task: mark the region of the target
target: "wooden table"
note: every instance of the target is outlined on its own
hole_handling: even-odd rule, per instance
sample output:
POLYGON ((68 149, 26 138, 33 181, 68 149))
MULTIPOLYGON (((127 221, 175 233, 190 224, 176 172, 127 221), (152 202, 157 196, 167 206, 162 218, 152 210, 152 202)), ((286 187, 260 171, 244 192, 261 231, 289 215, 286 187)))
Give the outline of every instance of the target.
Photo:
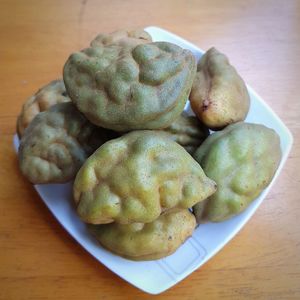
POLYGON ((20 174, 17 159, 12 146, 12 137, 15 132, 15 121, 24 100, 41 86, 53 79, 61 77, 62 66, 71 52, 85 47, 98 32, 109 32, 124 27, 143 27, 151 25, 159 26, 184 37, 205 50, 213 45, 227 54, 247 83, 257 91, 280 117, 293 133, 294 143, 290 156, 279 178, 269 194, 254 216, 239 234, 219 253, 202 267, 187 278, 155 299, 300 299, 300 170, 300 100, 299 96, 300 64, 300 1, 224 1, 220 0, 200 1, 164 1, 68 0, 27 1, 1 0, 0 5, 0 138, 0 299, 149 299, 153 297, 138 290, 121 279, 95 260, 76 243, 55 220, 32 187, 20 174))

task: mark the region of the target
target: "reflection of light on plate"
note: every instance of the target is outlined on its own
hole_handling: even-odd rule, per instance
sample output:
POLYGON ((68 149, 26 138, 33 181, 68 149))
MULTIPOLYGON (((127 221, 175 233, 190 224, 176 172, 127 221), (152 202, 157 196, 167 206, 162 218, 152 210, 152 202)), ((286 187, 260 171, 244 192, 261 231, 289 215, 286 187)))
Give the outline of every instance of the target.
MULTIPOLYGON (((254 91, 248 87, 251 100, 250 110, 246 120, 249 122, 260 123, 272 128, 280 135, 282 152, 283 154, 280 165, 271 183, 253 203, 241 214, 231 219, 221 223, 209 223, 198 226, 191 237, 172 255, 161 260, 140 262, 131 261, 115 255, 102 248, 88 232, 84 223, 77 217, 74 206, 72 202, 72 183, 63 184, 39 185, 35 186, 42 200, 60 223, 78 243, 100 262, 125 280, 137 287, 149 293, 156 294, 160 293, 177 283, 198 268, 220 250, 245 224, 253 214, 265 197, 281 170, 288 156, 292 143, 292 137, 289 131, 281 121, 254 91)), ((151 34, 154 41, 168 41, 191 50, 198 60, 204 52, 192 44, 168 32, 156 27, 149 27, 145 29, 151 34)), ((193 114, 187 102, 185 110, 189 115, 193 114)), ((17 150, 19 141, 16 135, 14 137, 14 145, 17 150)))

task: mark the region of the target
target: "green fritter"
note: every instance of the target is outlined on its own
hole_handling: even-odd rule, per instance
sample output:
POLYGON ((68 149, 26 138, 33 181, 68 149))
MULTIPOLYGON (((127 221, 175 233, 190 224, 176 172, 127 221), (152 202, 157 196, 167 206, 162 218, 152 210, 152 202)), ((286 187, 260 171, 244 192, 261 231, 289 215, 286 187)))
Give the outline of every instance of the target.
POLYGON ((71 101, 66 92, 63 80, 59 79, 60 80, 54 80, 49 83, 38 90, 34 95, 27 99, 23 106, 20 114, 17 120, 17 130, 19 138, 22 137, 25 130, 37 114, 44 111, 48 109, 52 106, 59 103, 69 102, 71 101))
POLYGON ((63 76, 67 91, 72 101, 83 114, 93 123, 99 126, 123 132, 139 129, 160 129, 168 127, 182 112, 188 97, 196 71, 196 62, 192 53, 173 44, 165 42, 143 43, 136 46, 129 43, 120 44, 96 45, 71 55, 64 66, 63 76))
POLYGON ((197 222, 211 221, 218 222, 228 219, 236 215, 245 210, 248 206, 263 190, 271 181, 277 169, 281 159, 281 155, 280 140, 278 134, 272 129, 268 128, 263 125, 239 122, 228 126, 222 131, 211 134, 195 153, 194 157, 202 167, 206 175, 213 179, 217 184, 218 187, 216 192, 206 200, 194 206, 194 212, 196 216, 197 222))
POLYGON ((181 115, 168 127, 162 130, 170 138, 182 146, 191 154, 195 152, 204 140, 208 137, 209 133, 208 128, 203 125, 195 116, 189 116, 181 115))
POLYGON ((115 222, 126 224, 136 222, 148 223, 154 221, 163 211, 174 207, 189 208, 210 196, 216 189, 215 183, 206 176, 200 166, 184 148, 161 133, 156 131, 134 131, 119 138, 106 142, 92 155, 86 161, 77 174, 74 184, 74 199, 77 206, 77 213, 84 222, 95 224, 101 224, 115 222))
POLYGON ((211 129, 220 129, 232 123, 243 121, 246 117, 249 109, 250 99, 246 86, 243 80, 232 65, 229 62, 226 56, 214 48, 211 48, 203 55, 198 64, 197 69, 197 73, 195 78, 190 96, 191 106, 194 112, 205 125, 211 129))
POLYGON ((33 184, 54 183, 63 183, 69 181, 74 178, 77 172, 86 159, 90 155, 101 145, 109 139, 117 136, 117 134, 102 128, 98 128, 89 122, 76 108, 71 102, 57 104, 45 111, 38 114, 26 129, 21 140, 18 156, 21 170, 25 177, 33 184))
POLYGON ((194 215, 186 209, 173 209, 165 212, 152 222, 146 224, 142 223, 122 224, 114 223, 102 225, 89 225, 89 230, 96 238, 102 246, 116 254, 131 260, 151 260, 163 258, 175 252, 186 239, 191 236, 196 225, 196 221, 194 215))

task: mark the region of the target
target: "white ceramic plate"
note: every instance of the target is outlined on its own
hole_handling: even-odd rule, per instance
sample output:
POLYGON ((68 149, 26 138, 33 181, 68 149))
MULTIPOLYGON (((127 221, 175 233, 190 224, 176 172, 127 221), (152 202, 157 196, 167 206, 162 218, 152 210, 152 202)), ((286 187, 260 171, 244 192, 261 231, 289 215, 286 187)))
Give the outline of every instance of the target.
MULTIPOLYGON (((194 232, 193 236, 188 239, 174 254, 166 258, 154 261, 140 262, 135 262, 121 258, 103 249, 93 237, 88 232, 84 223, 80 221, 75 212, 72 200, 72 183, 62 184, 36 185, 35 187, 41 198, 56 218, 77 242, 99 261, 122 278, 143 291, 153 294, 161 293, 176 284, 201 266, 227 244, 246 223, 256 210, 266 196, 280 172, 288 156, 293 141, 291 133, 278 117, 274 113, 252 89, 248 87, 251 99, 251 107, 246 121, 256 123, 260 123, 274 129, 280 135, 282 151, 283 154, 280 165, 271 183, 253 203, 249 206, 245 212, 227 221, 220 223, 212 223, 200 225, 194 232)), ((146 29, 151 35, 154 41, 168 41, 187 49, 191 50, 198 60, 204 52, 192 44, 177 36, 159 28, 155 27, 147 27, 146 29)), ((17 150, 18 144, 18 139, 16 135, 14 138, 14 144, 17 150)), ((189 105, 186 105, 186 111, 191 113, 189 105)))

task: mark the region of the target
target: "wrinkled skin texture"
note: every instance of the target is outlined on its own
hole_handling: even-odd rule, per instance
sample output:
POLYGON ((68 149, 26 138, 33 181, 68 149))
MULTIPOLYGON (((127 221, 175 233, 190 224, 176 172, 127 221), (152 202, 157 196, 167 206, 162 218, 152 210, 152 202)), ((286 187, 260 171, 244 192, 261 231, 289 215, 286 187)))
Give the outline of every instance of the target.
POLYGON ((217 184, 218 187, 216 193, 200 204, 194 205, 194 212, 196 216, 197 222, 211 221, 218 222, 228 219, 236 215, 245 210, 248 206, 262 191, 271 181, 278 167, 281 157, 281 150, 279 137, 275 131, 262 125, 246 123, 239 123, 230 125, 222 131, 211 134, 195 153, 194 157, 201 165, 206 175, 213 179, 217 184))
POLYGON ((34 184, 53 183, 61 183, 66 182, 74 178, 77 172, 87 157, 95 151, 99 146, 110 138, 114 136, 112 132, 102 128, 97 128, 86 119, 75 107, 71 102, 54 105, 48 110, 37 115, 25 131, 20 143, 19 154, 19 160, 21 171, 28 180, 34 184))
POLYGON ((186 209, 173 209, 165 212, 152 222, 146 224, 142 223, 122 224, 114 223, 103 225, 88 225, 91 232, 104 247, 116 254, 132 260, 152 260, 161 258, 171 254, 190 236, 191 236, 196 225, 195 216, 186 209))
POLYGON ((208 127, 212 129, 221 129, 229 124, 244 120, 248 114, 250 100, 246 85, 235 69, 229 62, 226 56, 218 51, 214 48, 212 48, 206 52, 200 60, 197 67, 197 73, 195 78, 190 96, 191 107, 200 120, 208 127))
POLYGON ((17 132, 19 137, 22 137, 25 130, 33 119, 37 114, 44 111, 48 109, 52 106, 59 103, 69 102, 71 101, 66 92, 63 80, 54 80, 37 91, 34 95, 27 99, 22 108, 22 110, 17 120, 17 132))
POLYGON ((173 140, 182 146, 191 154, 193 154, 201 144, 209 135, 209 130, 204 125, 200 123, 197 117, 191 116, 187 116, 181 115, 168 127, 162 130, 168 136, 173 140))
POLYGON ((216 189, 215 183, 205 176, 204 172, 196 161, 178 144, 156 131, 135 131, 104 144, 86 161, 78 173, 74 183, 74 197, 77 207, 77 213, 84 222, 95 224, 101 224, 115 222, 126 224, 136 222, 148 223, 153 221, 165 210, 175 207, 188 208, 211 195, 216 189))
POLYGON ((68 94, 79 110, 93 123, 100 126, 118 131, 128 131, 138 129, 161 129, 170 125, 182 112, 188 96, 190 92, 196 69, 195 59, 190 51, 184 50, 177 46, 166 42, 141 44, 133 48, 129 46, 112 45, 87 48, 81 52, 73 53, 69 58, 64 67, 64 80, 68 94))
POLYGON ((94 47, 113 45, 128 46, 128 45, 134 47, 140 44, 142 44, 152 42, 152 39, 150 35, 145 31, 141 29, 138 29, 134 30, 121 30, 108 34, 100 34, 91 42, 91 46, 94 47))

